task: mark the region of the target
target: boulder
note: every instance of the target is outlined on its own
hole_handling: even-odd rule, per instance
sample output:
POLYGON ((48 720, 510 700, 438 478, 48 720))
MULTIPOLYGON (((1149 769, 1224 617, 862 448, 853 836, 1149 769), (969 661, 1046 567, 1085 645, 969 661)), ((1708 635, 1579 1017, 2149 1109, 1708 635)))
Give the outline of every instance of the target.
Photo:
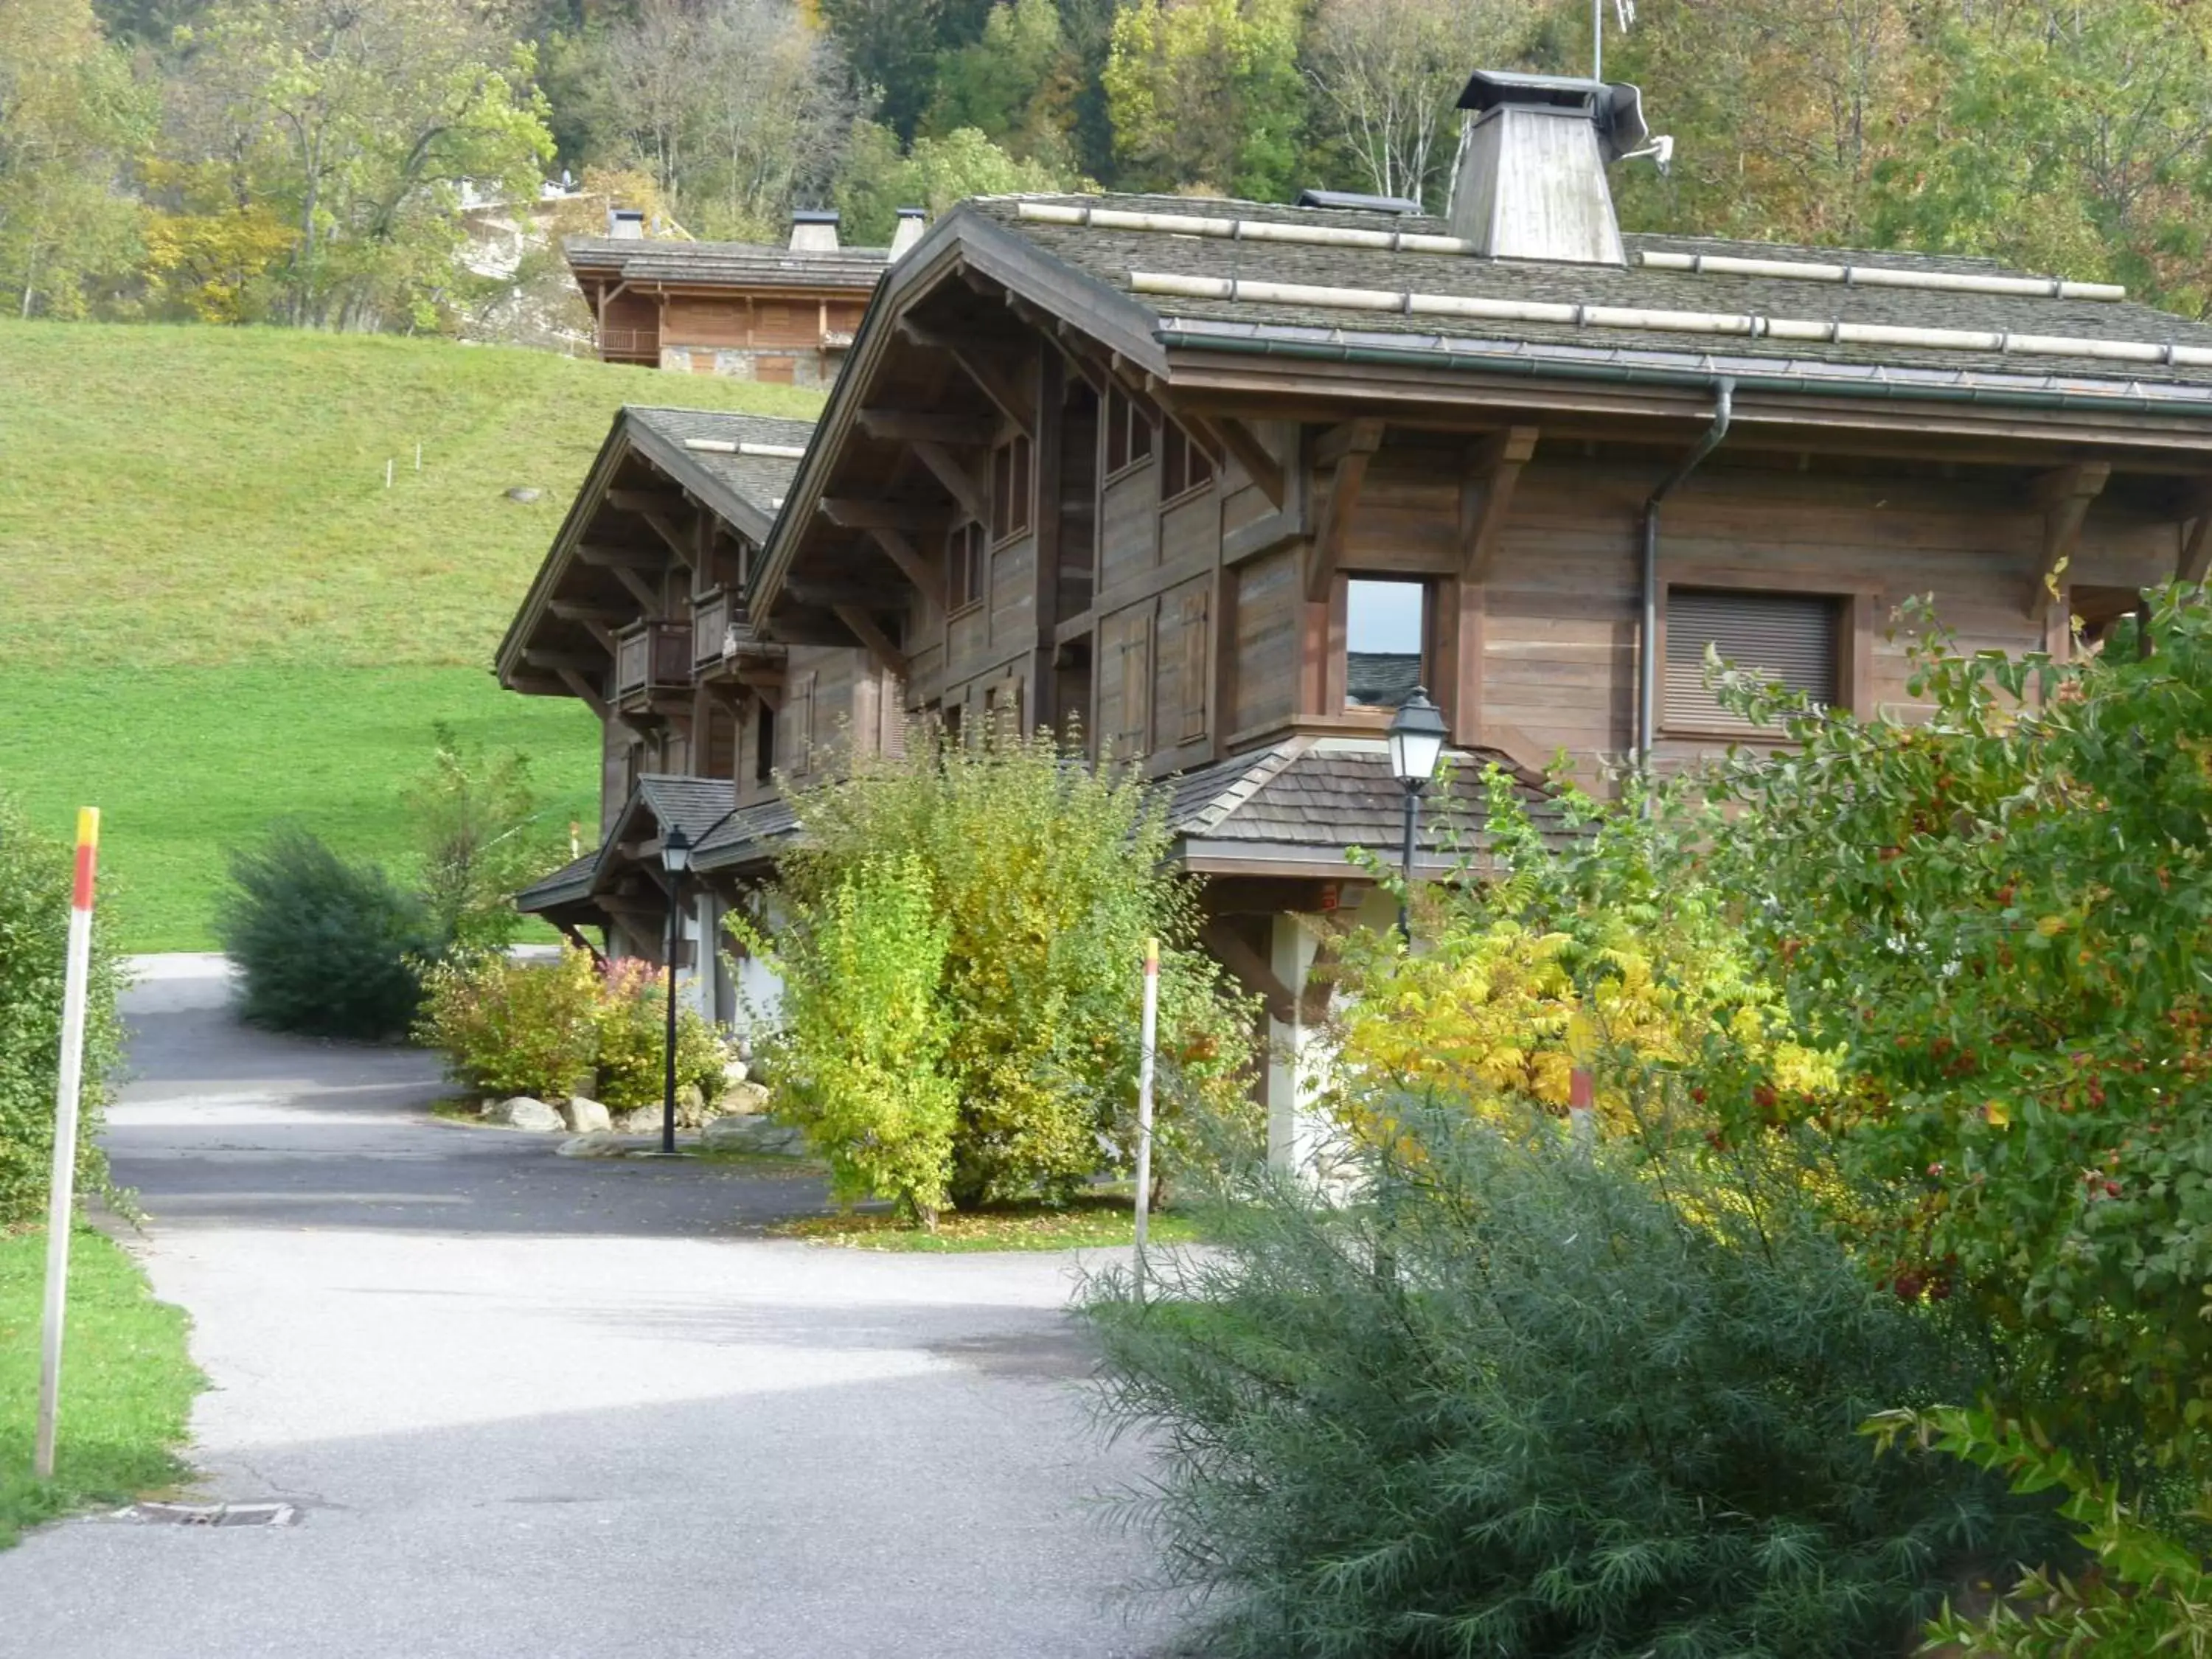
POLYGON ((575 1135, 564 1140, 555 1149, 557 1155, 568 1158, 618 1158, 627 1156, 631 1144, 626 1137, 611 1133, 592 1133, 575 1135))
POLYGON ((623 1133, 630 1135, 659 1134, 662 1126, 662 1109, 658 1104, 636 1108, 622 1114, 616 1119, 615 1127, 623 1133))
POLYGON ((694 1084, 686 1084, 678 1088, 676 1101, 676 1115, 678 1127, 696 1128, 703 1122, 707 1115, 705 1097, 700 1087, 694 1084))
POLYGON ((804 1151, 804 1137, 800 1130, 761 1115, 726 1115, 709 1120, 702 1130, 702 1141, 709 1150, 731 1150, 773 1154, 794 1154, 804 1151))
POLYGON ((566 1127, 560 1112, 544 1102, 526 1096, 515 1096, 501 1103, 495 1115, 497 1121, 512 1127, 536 1132, 551 1132, 566 1127))
POLYGON ((770 1097, 769 1089, 757 1083, 740 1081, 726 1090, 718 1106, 723 1115, 756 1115, 767 1111, 770 1097))
POLYGON ((586 1097, 578 1095, 571 1097, 563 1112, 568 1128, 578 1135, 611 1133, 614 1127, 611 1114, 605 1105, 586 1097))
POLYGON ((749 1073, 746 1061, 742 1059, 732 1059, 724 1065, 723 1073, 726 1089, 733 1088, 746 1082, 749 1073))

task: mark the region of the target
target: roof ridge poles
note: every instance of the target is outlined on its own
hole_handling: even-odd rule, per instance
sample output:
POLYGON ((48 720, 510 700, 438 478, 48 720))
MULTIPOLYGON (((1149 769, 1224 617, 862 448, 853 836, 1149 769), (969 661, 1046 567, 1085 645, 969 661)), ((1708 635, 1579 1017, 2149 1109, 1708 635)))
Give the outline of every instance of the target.
POLYGON ((1658 559, 1661 510, 1664 501, 1697 470, 1726 437, 1732 421, 1735 382, 1724 377, 1714 383, 1715 412, 1708 428, 1680 465, 1656 486, 1645 502, 1643 519, 1640 623, 1639 626, 1637 764, 1647 787, 1651 781, 1652 757, 1656 741, 1657 691, 1658 559))

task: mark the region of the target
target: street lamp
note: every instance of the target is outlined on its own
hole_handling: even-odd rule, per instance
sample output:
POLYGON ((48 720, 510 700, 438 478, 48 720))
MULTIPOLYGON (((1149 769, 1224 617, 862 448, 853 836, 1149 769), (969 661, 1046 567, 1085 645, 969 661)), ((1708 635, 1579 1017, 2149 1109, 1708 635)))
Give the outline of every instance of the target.
POLYGON ((661 1152, 671 1157, 675 1153, 678 1012, 675 985, 680 911, 679 901, 682 879, 689 867, 692 844, 678 824, 672 823, 665 827, 661 842, 661 862, 667 878, 668 913, 665 955, 665 1016, 663 1120, 661 1152))
POLYGON ((1406 891, 1397 919, 1401 936, 1410 943, 1410 894, 1413 878, 1419 795, 1437 769, 1449 732, 1442 715, 1424 689, 1417 686, 1395 714, 1387 732, 1391 770, 1405 791, 1403 872, 1406 891))

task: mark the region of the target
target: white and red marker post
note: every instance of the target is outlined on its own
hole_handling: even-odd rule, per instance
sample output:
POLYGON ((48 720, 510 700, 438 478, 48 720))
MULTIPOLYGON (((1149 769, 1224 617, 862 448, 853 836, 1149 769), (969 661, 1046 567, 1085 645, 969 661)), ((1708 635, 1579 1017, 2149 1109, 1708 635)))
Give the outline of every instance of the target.
POLYGON ((53 1478, 62 1344, 74 1201, 99 820, 98 808, 85 807, 79 812, 72 902, 67 942, 66 969, 57 1097, 42 1331, 40 1388, 33 1473, 40 1480, 53 1478))
POLYGON ((1133 1273, 1137 1291, 1141 1297, 1144 1288, 1149 1206, 1159 961, 1158 943, 1157 938, 1146 939, 1144 963, 1138 1106, 1138 1137, 1135 1166, 1133 1273))

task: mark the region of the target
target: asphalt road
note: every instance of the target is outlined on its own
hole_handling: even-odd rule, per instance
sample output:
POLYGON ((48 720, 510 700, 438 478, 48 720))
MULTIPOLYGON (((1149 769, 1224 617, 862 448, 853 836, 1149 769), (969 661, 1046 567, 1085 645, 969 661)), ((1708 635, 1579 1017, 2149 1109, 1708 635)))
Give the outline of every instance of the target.
POLYGON ((1102 1446, 1081 1398, 1091 1354, 1065 1310, 1076 1266, 1067 1255, 884 1256, 760 1238, 761 1222, 819 1202, 817 1187, 707 1167, 556 1159, 544 1139, 428 1120, 435 1072, 419 1054, 283 1040, 234 1026, 208 964, 168 959, 132 994, 134 1078, 110 1121, 113 1164, 151 1217, 143 1250, 157 1292, 191 1311, 195 1356, 214 1382, 194 1416, 199 1499, 292 1502, 301 1519, 290 1528, 189 1528, 92 1518, 52 1527, 0 1558, 0 1655, 82 1659, 149 1656, 455 1656, 996 1659, 1150 1653, 1170 1626, 1164 1609, 1132 1594, 1146 1563, 1097 1495, 1142 1477, 1137 1450, 1102 1446))

